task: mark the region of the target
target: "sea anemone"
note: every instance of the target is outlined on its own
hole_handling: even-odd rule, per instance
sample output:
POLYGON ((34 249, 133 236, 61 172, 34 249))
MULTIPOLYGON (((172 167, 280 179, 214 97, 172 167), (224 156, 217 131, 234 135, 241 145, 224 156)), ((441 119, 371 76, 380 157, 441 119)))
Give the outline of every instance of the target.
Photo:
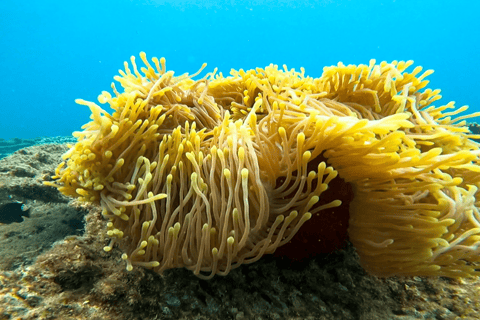
MULTIPOLYGON (((55 182, 45 182, 67 195, 102 205, 104 217, 109 220, 107 234, 111 240, 104 250, 109 251, 117 241, 125 252, 122 257, 130 271, 135 265, 153 269, 160 273, 169 268, 186 267, 202 278, 210 278, 217 274, 224 275, 244 263, 251 263, 292 243, 306 230, 315 238, 328 226, 321 225, 324 212, 347 207, 350 215, 348 234, 360 257, 361 264, 367 271, 380 276, 403 275, 440 275, 452 277, 478 275, 476 267, 480 257, 480 218, 476 196, 480 181, 479 146, 463 120, 477 115, 456 116, 465 108, 454 109, 453 102, 436 108, 431 104, 440 98, 439 90, 425 89, 431 69, 420 75, 420 66, 407 73, 412 61, 359 65, 325 67, 321 78, 306 77, 303 69, 299 72, 271 65, 263 69, 232 71, 229 77, 213 72, 198 80, 187 74, 176 76, 165 68, 165 60, 153 58, 153 68, 144 52, 139 55, 145 65, 139 71, 134 57, 116 79, 124 89, 120 93, 112 83, 114 96, 104 90, 97 100, 102 104, 108 103, 113 110, 112 115, 93 102, 76 100, 92 110, 92 121, 73 134, 79 140, 63 157, 65 161, 56 170, 55 182), (351 189, 351 201, 340 195, 351 189), (336 190, 327 190, 337 179, 336 190)), ((314 247, 316 243, 308 242, 300 245, 314 247)))

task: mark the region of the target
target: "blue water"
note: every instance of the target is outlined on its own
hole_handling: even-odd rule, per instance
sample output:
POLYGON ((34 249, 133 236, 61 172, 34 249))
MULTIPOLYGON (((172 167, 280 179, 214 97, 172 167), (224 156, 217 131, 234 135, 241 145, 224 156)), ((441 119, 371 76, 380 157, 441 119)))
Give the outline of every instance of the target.
POLYGON ((206 1, 152 0, 136 1, 118 0, 114 1, 86 0, 79 1, 39 0, 20 1, 2 0, 0 4, 0 138, 32 138, 40 136, 69 135, 90 120, 88 107, 76 105, 74 99, 79 98, 94 101, 101 91, 110 89, 110 84, 125 60, 143 50, 150 56, 167 57, 167 67, 178 74, 197 71, 203 62, 208 62, 208 72, 217 66, 225 75, 232 68, 247 68, 263 67, 271 63, 298 68, 304 66, 308 75, 316 77, 321 75, 323 66, 335 64, 339 61, 349 64, 368 63, 369 59, 386 60, 415 60, 416 64, 436 71, 430 78, 430 88, 442 88, 444 99, 439 102, 456 101, 458 106, 469 105, 472 111, 480 111, 479 79, 480 25, 478 17, 480 2, 471 0, 441 1, 436 0, 334 1, 277 0, 273 1, 206 1))

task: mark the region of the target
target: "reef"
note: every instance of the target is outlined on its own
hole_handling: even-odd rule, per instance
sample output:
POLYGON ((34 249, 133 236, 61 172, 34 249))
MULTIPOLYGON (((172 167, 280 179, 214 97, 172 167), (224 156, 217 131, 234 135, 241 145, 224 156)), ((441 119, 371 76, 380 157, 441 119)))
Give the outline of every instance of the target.
POLYGON ((475 319, 480 311, 479 278, 463 279, 413 277, 395 277, 384 279, 367 274, 359 264, 358 256, 351 244, 331 253, 323 253, 299 262, 282 257, 267 255, 254 264, 244 265, 232 271, 225 277, 216 277, 207 281, 199 279, 186 269, 167 269, 162 276, 143 268, 127 271, 122 262, 122 249, 115 247, 108 253, 101 249, 110 241, 103 231, 107 227, 99 206, 81 204, 40 183, 54 174, 56 164, 68 149, 67 145, 45 145, 22 149, 0 161, 0 195, 2 200, 10 198, 25 202, 31 209, 31 217, 20 223, 0 225, 1 256, 0 275, 0 319, 86 319, 144 320, 163 319, 353 319, 450 319, 454 318, 475 319), (31 172, 29 176, 15 176, 24 171, 31 172))
POLYGON ((28 214, 0 226, 0 319, 377 319, 476 319, 480 311, 478 266, 480 233, 477 193, 480 182, 476 126, 464 122, 478 114, 461 114, 467 110, 450 104, 433 106, 440 99, 439 90, 427 89, 429 70, 421 74, 420 66, 409 72, 410 61, 351 66, 339 65, 325 68, 321 78, 312 78, 294 70, 271 65, 263 69, 233 71, 228 78, 213 71, 199 80, 188 74, 177 76, 166 68, 164 59, 152 59, 154 66, 141 54, 145 67, 138 68, 134 58, 116 78, 123 90, 112 85, 113 95, 104 90, 97 100, 112 107, 111 114, 93 102, 77 100, 92 110, 92 120, 75 133, 76 143, 40 145, 11 151, 0 163, 0 205, 19 203, 28 214))

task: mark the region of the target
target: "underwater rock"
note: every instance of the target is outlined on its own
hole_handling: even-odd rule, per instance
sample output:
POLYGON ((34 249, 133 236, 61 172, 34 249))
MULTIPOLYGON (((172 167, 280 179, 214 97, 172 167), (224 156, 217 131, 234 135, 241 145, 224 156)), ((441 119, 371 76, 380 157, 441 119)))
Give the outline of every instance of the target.
POLYGON ((31 264, 37 255, 51 248, 52 244, 70 235, 83 233, 83 218, 86 211, 76 209, 68 205, 69 199, 42 184, 43 180, 54 174, 54 167, 61 155, 68 149, 66 145, 50 145, 28 147, 17 151, 12 155, 0 160, 0 270, 12 270, 20 266, 25 266, 31 264))

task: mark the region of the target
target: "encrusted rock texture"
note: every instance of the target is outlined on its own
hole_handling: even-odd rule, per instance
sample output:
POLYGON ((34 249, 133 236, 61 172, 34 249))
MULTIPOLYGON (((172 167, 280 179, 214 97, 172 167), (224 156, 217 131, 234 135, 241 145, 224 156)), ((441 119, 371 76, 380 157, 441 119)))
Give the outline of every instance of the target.
POLYGON ((29 212, 23 221, 0 225, 0 319, 124 319, 128 320, 169 319, 285 319, 365 320, 376 319, 388 320, 425 319, 480 319, 480 279, 422 278, 424 277, 382 279, 366 274, 359 264, 355 250, 350 244, 341 250, 301 262, 291 262, 286 258, 267 256, 255 263, 237 268, 224 277, 218 276, 206 281, 197 278, 190 271, 183 269, 168 270, 162 276, 138 267, 128 273, 121 258, 122 249, 116 248, 107 254, 102 248, 109 242, 104 232, 106 222, 97 206, 81 204, 63 196, 54 188, 43 185, 43 180, 49 180, 67 147, 58 143, 24 148, 0 160, 0 205, 14 202, 23 204, 22 210, 29 212))

